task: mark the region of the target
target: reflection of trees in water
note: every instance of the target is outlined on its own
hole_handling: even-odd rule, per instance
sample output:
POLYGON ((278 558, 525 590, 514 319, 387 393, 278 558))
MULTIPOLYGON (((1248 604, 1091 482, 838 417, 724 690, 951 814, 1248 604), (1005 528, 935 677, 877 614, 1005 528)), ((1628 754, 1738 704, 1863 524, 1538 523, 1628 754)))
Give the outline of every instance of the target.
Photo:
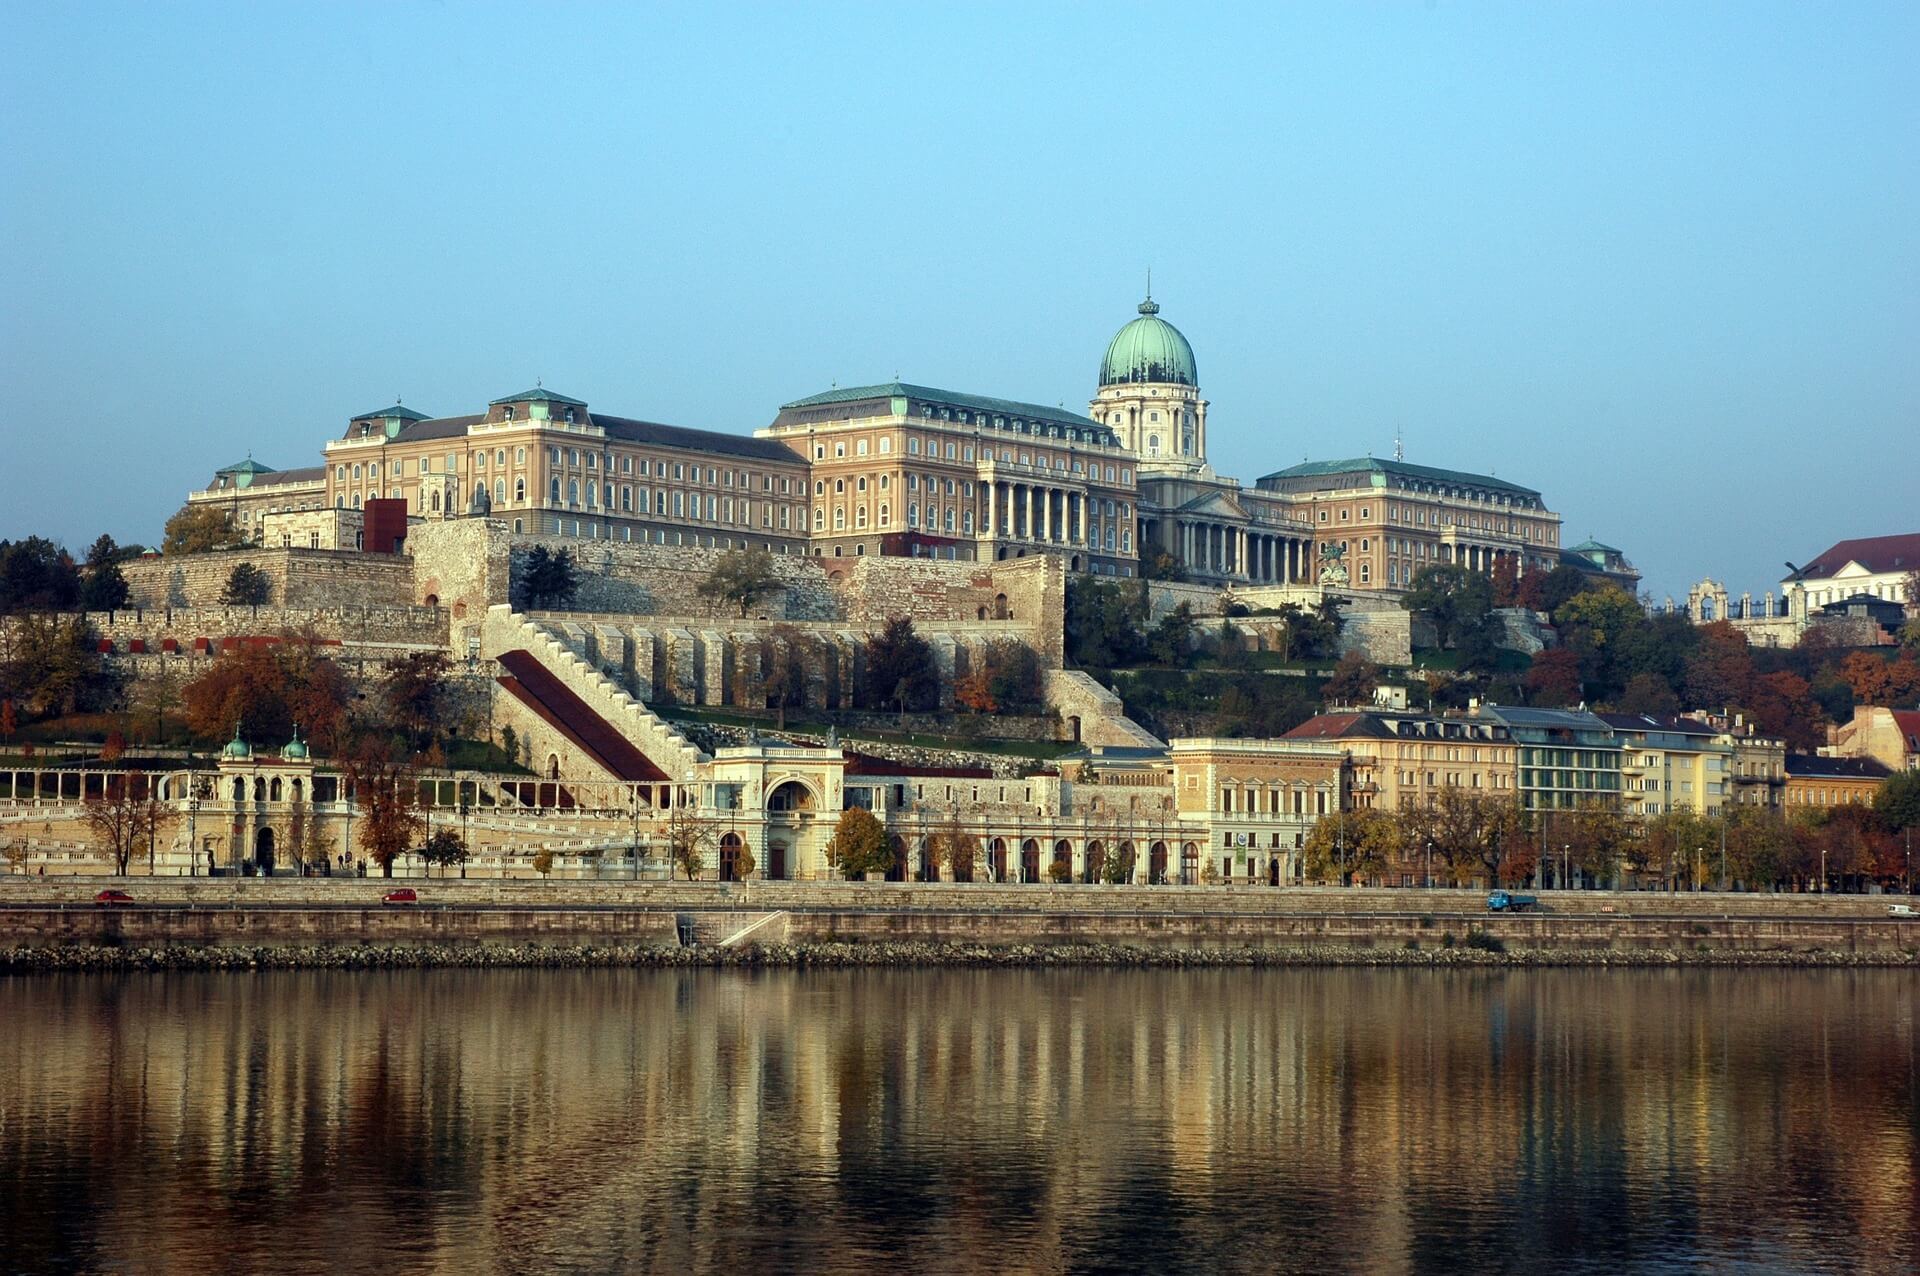
POLYGON ((364 1259, 369 1236, 427 1266, 519 1270, 569 1265, 701 1270, 914 1263, 921 1268, 1171 1266, 1204 1251, 1247 1266, 1341 1267, 1374 1253, 1411 1267, 1549 1265, 1569 1257, 1625 1266, 1659 1243, 1770 1262, 1912 1257, 1917 1145, 1911 976, 1901 972, 1274 972, 424 972, 57 978, 0 982, 0 1217, 11 1261, 26 1269, 101 1266, 114 1239, 137 1235, 155 1265, 239 1269, 302 1253, 364 1259))

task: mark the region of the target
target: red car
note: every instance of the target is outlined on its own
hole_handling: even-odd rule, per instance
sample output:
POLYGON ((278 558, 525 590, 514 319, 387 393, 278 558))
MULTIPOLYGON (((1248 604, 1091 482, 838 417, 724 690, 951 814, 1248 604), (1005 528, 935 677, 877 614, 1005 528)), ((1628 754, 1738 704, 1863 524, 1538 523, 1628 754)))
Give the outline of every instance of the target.
POLYGON ((391 906, 416 904, 419 900, 416 891, 411 888, 401 888, 387 891, 382 898, 382 904, 391 906))
POLYGON ((131 895, 123 890, 113 889, 106 889, 98 892, 95 897, 94 902, 97 906, 105 907, 126 906, 132 905, 136 902, 131 895))

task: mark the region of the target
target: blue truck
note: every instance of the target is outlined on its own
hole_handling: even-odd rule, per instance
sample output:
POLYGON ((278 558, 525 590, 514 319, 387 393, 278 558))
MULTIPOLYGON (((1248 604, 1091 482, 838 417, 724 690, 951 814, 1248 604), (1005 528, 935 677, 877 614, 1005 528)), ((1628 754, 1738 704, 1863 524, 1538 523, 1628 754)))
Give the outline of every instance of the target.
POLYGON ((1540 909, 1540 901, 1537 896, 1516 894, 1503 890, 1495 890, 1487 897, 1487 908, 1489 912, 1511 912, 1536 911, 1540 909))

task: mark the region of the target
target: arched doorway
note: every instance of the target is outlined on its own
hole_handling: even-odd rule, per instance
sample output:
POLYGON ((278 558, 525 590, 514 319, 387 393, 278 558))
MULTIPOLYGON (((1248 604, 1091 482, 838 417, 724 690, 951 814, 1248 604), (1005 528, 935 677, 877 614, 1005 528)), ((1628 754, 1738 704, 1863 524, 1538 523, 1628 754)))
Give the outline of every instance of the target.
POLYGON ((1150 847, 1150 859, 1148 881, 1151 885, 1166 885, 1168 866, 1168 848, 1164 841, 1157 841, 1150 847))
POLYGON ((1280 863, 1277 857, 1269 859, 1268 872, 1268 886, 1273 887, 1278 887, 1280 883, 1280 863))
POLYGON ((1029 884, 1037 883, 1040 879, 1040 848, 1036 839, 1028 838, 1021 845, 1021 882, 1029 884))
POLYGON ((254 858, 259 874, 269 876, 273 873, 275 858, 275 843, 274 832, 271 827, 262 827, 257 832, 255 841, 254 858))
POLYGON ((1096 883, 1103 880, 1106 858, 1104 843, 1098 840, 1088 842, 1083 860, 1083 868, 1081 880, 1086 883, 1096 883))
POLYGON ((1118 850, 1120 882, 1132 884, 1137 860, 1137 848, 1132 841, 1124 841, 1118 850))
POLYGON ((989 860, 991 879, 996 883, 1005 883, 1007 879, 1007 847, 1004 839, 994 838, 991 844, 989 860))
POLYGON ((907 849, 904 839, 897 834, 889 837, 888 844, 890 854, 888 867, 884 875, 884 880, 891 882, 905 882, 907 872, 907 849))
POLYGON ((1200 880, 1199 851, 1197 844, 1187 841, 1181 848, 1182 856, 1181 879, 1182 884, 1190 885, 1195 884, 1200 880))
POLYGON ((788 849, 785 843, 780 841, 772 841, 768 847, 768 860, 765 873, 766 878, 783 881, 787 876, 787 859, 788 849))
POLYGON ((722 837, 719 850, 719 874, 721 882, 731 882, 740 880, 740 860, 745 847, 744 839, 737 832, 729 832, 722 837))
POLYGON ((1057 840, 1053 849, 1052 863, 1049 867, 1049 880, 1068 882, 1073 881, 1071 868, 1072 850, 1070 842, 1063 840, 1057 840))
POLYGON ((930 839, 922 838, 918 849, 918 879, 923 882, 933 882, 938 880, 938 871, 934 861, 930 839))

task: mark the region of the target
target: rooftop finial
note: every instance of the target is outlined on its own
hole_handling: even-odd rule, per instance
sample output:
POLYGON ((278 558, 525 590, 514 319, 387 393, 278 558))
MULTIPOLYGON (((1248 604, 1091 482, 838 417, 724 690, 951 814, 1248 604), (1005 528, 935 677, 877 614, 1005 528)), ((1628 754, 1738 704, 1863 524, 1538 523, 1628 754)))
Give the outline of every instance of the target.
POLYGON ((1404 461, 1404 451, 1402 431, 1400 427, 1396 426, 1394 458, 1397 462, 1404 461))
POLYGON ((1151 298, 1151 270, 1149 266, 1147 273, 1147 281, 1146 298, 1138 307, 1139 313, 1143 315, 1154 315, 1158 313, 1159 307, 1151 298))

